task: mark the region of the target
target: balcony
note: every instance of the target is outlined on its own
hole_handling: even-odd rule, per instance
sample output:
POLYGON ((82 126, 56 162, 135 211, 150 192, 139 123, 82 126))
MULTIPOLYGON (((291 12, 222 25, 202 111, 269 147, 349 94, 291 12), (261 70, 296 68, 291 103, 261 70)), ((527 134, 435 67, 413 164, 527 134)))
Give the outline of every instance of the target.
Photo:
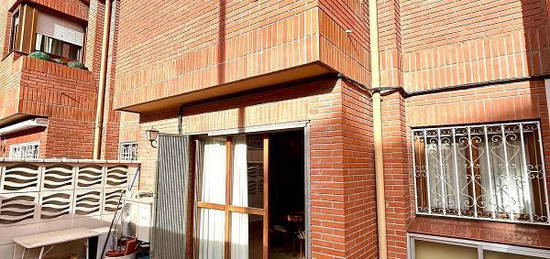
POLYGON ((117 74, 114 104, 116 109, 134 112, 146 112, 177 107, 183 104, 264 87, 291 83, 309 78, 332 73, 341 72, 365 84, 369 82, 369 68, 368 31, 367 6, 366 2, 349 5, 342 2, 300 0, 296 1, 279 1, 260 3, 256 1, 240 2, 235 6, 226 6, 225 1, 195 2, 183 9, 164 3, 159 6, 144 6, 138 2, 129 3, 121 13, 117 66, 117 74), (335 13, 344 13, 353 22, 343 21, 336 17, 335 13), (158 8, 166 10, 167 16, 151 16, 158 8), (151 28, 145 28, 140 25, 144 17, 150 20, 151 28), (193 10, 193 14, 185 14, 186 10, 193 10), (147 37, 143 37, 143 30, 148 32, 147 37), (132 9, 132 15, 124 14, 132 9), (198 20, 201 26, 195 29, 198 20))
POLYGON ((0 63, 1 68, 0 99, 0 125, 5 125, 28 116, 36 116, 66 118, 74 118, 80 120, 92 121, 94 114, 95 89, 92 78, 92 72, 73 68, 52 62, 27 57, 13 52, 0 63))
POLYGON ((414 185, 416 197, 416 212, 419 215, 438 216, 518 223, 541 224, 546 225, 550 224, 545 166, 543 158, 540 123, 536 121, 514 123, 486 124, 435 128, 413 129, 412 134, 414 145, 413 151, 414 161, 414 185))

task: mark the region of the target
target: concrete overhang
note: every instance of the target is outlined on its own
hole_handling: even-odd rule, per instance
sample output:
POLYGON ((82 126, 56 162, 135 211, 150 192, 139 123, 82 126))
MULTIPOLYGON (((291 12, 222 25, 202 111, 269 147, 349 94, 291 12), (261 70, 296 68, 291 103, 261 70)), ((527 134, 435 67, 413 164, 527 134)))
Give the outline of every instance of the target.
POLYGON ((42 118, 34 118, 36 119, 31 119, 20 122, 3 127, 0 128, 0 136, 3 136, 19 132, 25 130, 34 128, 39 127, 47 127, 48 125, 48 119, 42 118))
POLYGON ((211 87, 195 91, 188 92, 173 96, 166 97, 151 101, 119 108, 116 110, 137 113, 145 113, 167 109, 176 108, 184 104, 190 103, 222 96, 234 94, 245 91, 250 90, 287 83, 314 77, 335 72, 331 68, 319 62, 315 62, 296 67, 289 69, 261 75, 211 87))

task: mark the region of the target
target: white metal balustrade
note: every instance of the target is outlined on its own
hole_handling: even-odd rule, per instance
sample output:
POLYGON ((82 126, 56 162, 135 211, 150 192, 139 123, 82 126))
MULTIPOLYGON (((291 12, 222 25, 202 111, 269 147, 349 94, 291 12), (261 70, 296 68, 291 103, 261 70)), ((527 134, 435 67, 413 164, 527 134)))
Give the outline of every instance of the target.
POLYGON ((414 184, 417 214, 480 219, 485 220, 539 224, 550 224, 546 175, 540 125, 537 121, 523 122, 412 129, 413 155, 414 184))

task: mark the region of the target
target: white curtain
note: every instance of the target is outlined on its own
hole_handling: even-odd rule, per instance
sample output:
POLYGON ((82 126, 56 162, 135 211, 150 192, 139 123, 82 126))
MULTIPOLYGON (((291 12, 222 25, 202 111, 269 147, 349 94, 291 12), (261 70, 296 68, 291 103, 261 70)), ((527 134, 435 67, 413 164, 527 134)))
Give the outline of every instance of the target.
POLYGON ((526 179, 525 164, 529 164, 529 161, 524 161, 521 149, 521 142, 518 137, 508 136, 506 142, 502 142, 502 136, 489 136, 489 142, 483 137, 474 137, 469 141, 464 138, 458 143, 451 143, 450 139, 442 138, 442 144, 435 139, 431 139, 426 146, 428 172, 430 183, 431 208, 441 208, 458 209, 458 201, 462 211, 469 210, 473 214, 474 204, 472 198, 476 199, 477 207, 486 212, 529 214, 529 205, 531 201, 531 182, 526 179), (472 178, 470 168, 472 164, 480 173, 480 178, 472 178), (476 186, 481 186, 475 190, 481 192, 472 197, 474 182, 476 186), (478 145, 470 145, 471 141, 476 142, 478 145), (471 158, 469 152, 473 153, 471 158))
MULTIPOLYGON (((504 144, 500 138, 496 139, 492 138, 496 141, 491 141, 488 145, 490 162, 486 156, 481 156, 480 163, 481 168, 482 184, 485 200, 488 204, 488 209, 492 211, 506 213, 512 212, 514 213, 529 214, 529 205, 531 202, 530 188, 532 183, 526 179, 525 164, 529 164, 529 161, 523 161, 523 156, 521 152, 521 142, 518 140, 512 140, 508 139, 504 144), (506 154, 504 151, 504 145, 506 148, 506 154)), ((486 153, 487 148, 487 144, 482 142, 481 147, 486 153)), ((528 158, 528 154, 525 154, 526 158, 528 158)))
MULTIPOLYGON (((248 207, 248 188, 247 151, 246 136, 238 136, 234 138, 233 160, 232 205, 244 207, 248 207)), ((232 213, 231 218, 231 258, 248 259, 249 251, 249 216, 246 214, 236 213, 232 213)))
MULTIPOLYGON (((226 150, 225 139, 219 138, 212 138, 203 140, 201 148, 202 158, 200 186, 200 201, 221 204, 225 204, 226 155, 226 150)), ((225 212, 216 210, 204 209, 200 209, 199 251, 199 259, 223 258, 224 250, 225 220, 225 212)))
POLYGON ((433 143, 426 145, 426 150, 428 158, 428 171, 430 179, 430 188, 431 204, 432 208, 442 208, 444 204, 446 209, 459 209, 464 210, 468 204, 466 195, 465 197, 463 192, 467 191, 466 166, 469 162, 465 158, 465 153, 460 144, 442 141, 442 144, 433 143), (438 155, 441 148, 441 157, 438 155))

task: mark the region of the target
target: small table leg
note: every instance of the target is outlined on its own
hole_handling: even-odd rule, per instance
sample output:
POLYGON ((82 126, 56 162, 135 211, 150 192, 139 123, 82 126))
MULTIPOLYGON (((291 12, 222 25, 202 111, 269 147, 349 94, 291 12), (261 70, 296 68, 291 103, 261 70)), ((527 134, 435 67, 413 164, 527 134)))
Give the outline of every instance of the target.
POLYGON ((44 246, 42 246, 40 252, 38 259, 42 259, 43 254, 44 250, 44 246))
POLYGON ((88 238, 85 240, 86 252, 85 258, 88 259, 89 259, 89 238, 88 238))
POLYGON ((26 248, 23 248, 22 256, 21 259, 24 259, 25 258, 26 248))

